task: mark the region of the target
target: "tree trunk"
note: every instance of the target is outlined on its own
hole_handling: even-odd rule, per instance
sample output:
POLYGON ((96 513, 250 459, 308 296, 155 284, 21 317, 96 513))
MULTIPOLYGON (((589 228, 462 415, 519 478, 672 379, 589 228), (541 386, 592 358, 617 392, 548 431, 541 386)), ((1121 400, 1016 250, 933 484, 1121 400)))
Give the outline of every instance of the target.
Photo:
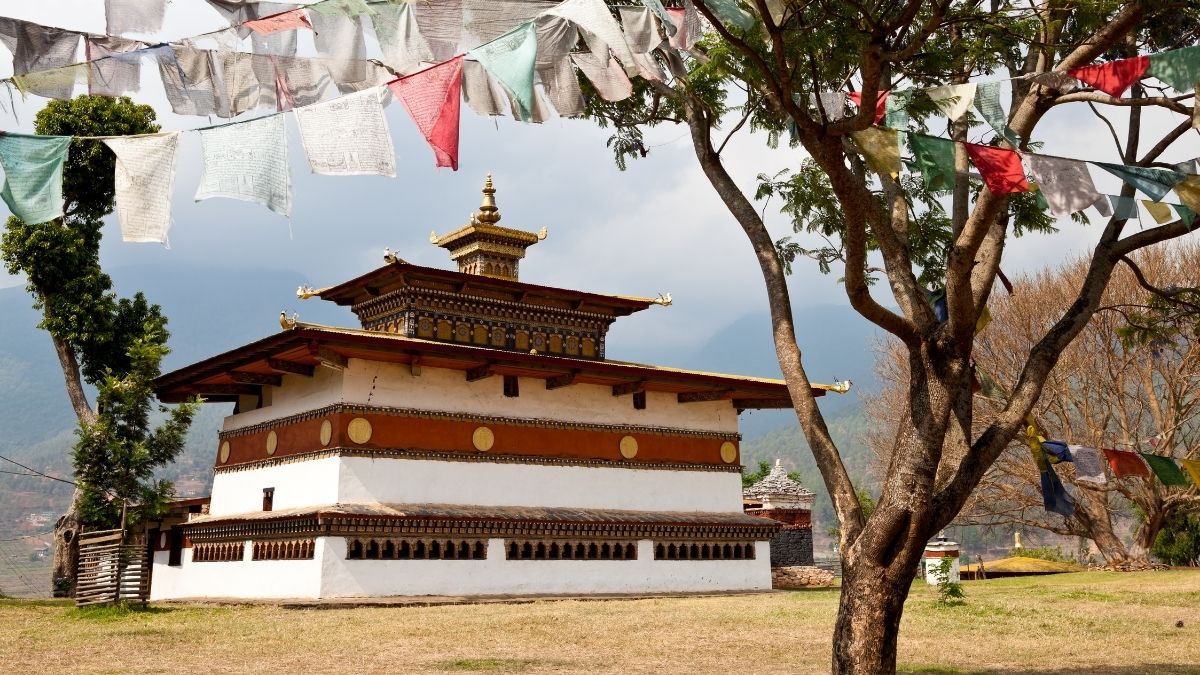
POLYGON ((77 358, 71 344, 64 340, 52 334, 52 340, 63 372, 66 389, 73 409, 81 425, 96 423, 96 414, 88 402, 83 385, 77 358))
POLYGON ((78 536, 80 532, 79 509, 81 491, 77 486, 73 493, 71 503, 66 513, 60 517, 55 526, 54 533, 55 542, 53 555, 52 578, 52 597, 74 597, 79 553, 78 536))
POLYGON ((902 582, 892 579, 885 568, 862 561, 850 566, 844 566, 839 607, 833 638, 832 671, 835 675, 894 673, 896 669, 898 636, 904 603, 908 595, 916 570, 914 565, 902 582))
POLYGON ((1125 546, 1113 531, 1108 493, 1096 493, 1087 489, 1078 489, 1077 493, 1078 497, 1076 501, 1077 509, 1076 515, 1084 530, 1081 534, 1094 542, 1101 555, 1107 563, 1114 564, 1125 562, 1131 557, 1125 546))

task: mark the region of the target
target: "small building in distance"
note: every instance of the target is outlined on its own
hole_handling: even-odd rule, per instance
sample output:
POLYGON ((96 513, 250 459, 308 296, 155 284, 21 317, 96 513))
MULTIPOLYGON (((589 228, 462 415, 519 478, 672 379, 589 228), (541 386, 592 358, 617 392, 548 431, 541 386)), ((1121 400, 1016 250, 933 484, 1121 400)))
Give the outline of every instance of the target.
POLYGON ((432 242, 450 251, 457 271, 414 265, 386 252, 384 266, 342 284, 299 293, 350 308, 362 324, 354 328, 312 325, 281 317, 282 331, 159 377, 154 386, 160 401, 177 402, 196 396, 235 404, 215 444, 212 498, 183 506, 148 532, 154 550, 150 598, 321 598, 373 596, 664 593, 770 589, 777 521, 742 512, 738 413, 747 409, 792 407, 785 382, 615 361, 607 357, 607 331, 616 320, 670 300, 609 295, 538 285, 519 280, 519 260, 546 235, 503 226, 489 175, 481 205, 465 226, 432 242))
POLYGON ((770 561, 772 567, 812 566, 814 562, 811 514, 815 495, 799 482, 789 477, 778 458, 774 466, 766 477, 742 491, 745 514, 771 519, 782 524, 782 528, 770 539, 770 561))

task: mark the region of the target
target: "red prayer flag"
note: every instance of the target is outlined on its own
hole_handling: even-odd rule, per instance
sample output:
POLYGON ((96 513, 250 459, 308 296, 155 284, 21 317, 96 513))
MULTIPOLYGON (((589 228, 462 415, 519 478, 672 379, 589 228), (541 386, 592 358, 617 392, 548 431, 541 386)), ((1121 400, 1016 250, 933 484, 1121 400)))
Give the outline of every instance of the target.
MULTIPOLYGON (((883 120, 886 114, 886 102, 890 92, 888 89, 877 94, 876 111, 876 116, 873 123, 877 125, 883 120)), ((849 92, 846 97, 861 108, 862 103, 862 92, 849 92)))
POLYGON ((296 9, 289 11, 272 15, 260 19, 244 22, 244 26, 261 35, 267 35, 287 30, 305 28, 314 29, 304 9, 296 9))
POLYGON ((1135 477, 1149 478, 1150 474, 1146 462, 1136 453, 1110 449, 1102 449, 1102 450, 1114 475, 1118 478, 1135 477))
POLYGON ((389 83, 388 87, 403 104, 435 153, 437 167, 451 167, 456 172, 458 164, 461 76, 464 56, 460 56, 389 83))
POLYGON ((1067 74, 1113 96, 1119 98, 1130 86, 1144 75, 1150 64, 1149 56, 1139 56, 1131 58, 1112 61, 1107 63, 1085 66, 1069 70, 1067 74))
POLYGON ((979 169, 988 190, 995 194, 1008 194, 1028 191, 1029 187, 1019 154, 1011 149, 977 144, 963 143, 972 163, 979 169))

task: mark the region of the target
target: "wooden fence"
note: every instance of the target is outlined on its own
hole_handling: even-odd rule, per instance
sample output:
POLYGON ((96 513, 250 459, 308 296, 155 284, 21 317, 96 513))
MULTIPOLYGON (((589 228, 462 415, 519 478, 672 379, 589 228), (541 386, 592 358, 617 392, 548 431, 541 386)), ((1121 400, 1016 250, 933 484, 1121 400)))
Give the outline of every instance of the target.
POLYGON ((144 604, 148 601, 150 584, 150 563, 145 542, 140 538, 127 538, 121 529, 82 533, 79 540, 79 558, 77 570, 76 604, 80 606, 120 602, 139 602, 144 604))

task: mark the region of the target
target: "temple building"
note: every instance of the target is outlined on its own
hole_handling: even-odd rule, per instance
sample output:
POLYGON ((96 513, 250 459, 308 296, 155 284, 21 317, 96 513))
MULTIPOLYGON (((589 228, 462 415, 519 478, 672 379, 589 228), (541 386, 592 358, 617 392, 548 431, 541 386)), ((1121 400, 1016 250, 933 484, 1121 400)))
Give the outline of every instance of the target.
POLYGON ((352 328, 321 326, 282 317, 280 332, 162 376, 154 384, 160 401, 179 402, 194 396, 234 404, 217 441, 211 498, 182 502, 173 516, 149 525, 153 556, 151 598, 321 598, 378 596, 657 593, 769 589, 776 521, 743 513, 738 423, 741 410, 792 407, 784 381, 626 363, 606 358, 608 329, 619 318, 670 302, 669 298, 625 297, 537 285, 519 280, 519 261, 547 235, 503 227, 490 176, 481 205, 462 229, 432 239, 458 264, 454 271, 410 264, 387 251, 384 266, 333 287, 298 293, 350 308, 362 325, 352 328))
POLYGON ((812 566, 814 562, 812 524, 812 510, 816 495, 797 481, 789 477, 778 458, 773 468, 766 476, 743 491, 743 500, 745 513, 779 522, 783 527, 770 539, 770 561, 772 567, 812 566))

